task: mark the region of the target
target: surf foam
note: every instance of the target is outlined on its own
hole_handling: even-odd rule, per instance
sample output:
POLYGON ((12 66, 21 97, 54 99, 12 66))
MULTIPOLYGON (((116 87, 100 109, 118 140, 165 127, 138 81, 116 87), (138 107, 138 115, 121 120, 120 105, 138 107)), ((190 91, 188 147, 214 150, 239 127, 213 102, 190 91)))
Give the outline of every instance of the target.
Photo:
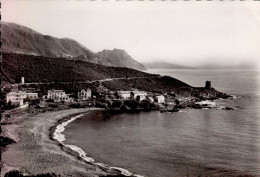
POLYGON ((62 143, 66 140, 65 135, 64 135, 61 133, 65 131, 65 127, 70 123, 78 118, 83 116, 83 114, 80 114, 62 123, 57 126, 56 126, 55 130, 53 134, 53 139, 57 140, 58 142, 64 146, 69 148, 74 151, 78 153, 81 158, 85 161, 104 168, 109 168, 107 169, 114 170, 112 169, 119 171, 122 175, 136 177, 145 177, 140 175, 132 173, 125 169, 118 167, 111 167, 105 164, 97 162, 92 158, 91 157, 87 157, 87 155, 85 151, 79 147, 74 145, 68 145, 64 143, 62 143))

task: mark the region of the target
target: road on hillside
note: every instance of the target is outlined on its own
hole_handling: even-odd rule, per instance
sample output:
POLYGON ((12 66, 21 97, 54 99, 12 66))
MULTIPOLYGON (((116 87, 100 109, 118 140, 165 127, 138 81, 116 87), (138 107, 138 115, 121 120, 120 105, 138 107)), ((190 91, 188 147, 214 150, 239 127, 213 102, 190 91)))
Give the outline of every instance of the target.
MULTIPOLYGON (((127 77, 122 77, 120 78, 110 78, 99 80, 83 81, 78 81, 62 82, 37 82, 27 83, 11 84, 14 85, 20 85, 18 86, 25 85, 38 85, 47 84, 62 83, 66 83, 64 84, 69 83, 91 83, 89 84, 96 82, 104 82, 108 81, 121 80, 128 80, 132 79, 145 78, 155 78, 153 77, 133 77, 125 78, 127 77)), ((156 77, 158 77, 157 75, 156 77)))

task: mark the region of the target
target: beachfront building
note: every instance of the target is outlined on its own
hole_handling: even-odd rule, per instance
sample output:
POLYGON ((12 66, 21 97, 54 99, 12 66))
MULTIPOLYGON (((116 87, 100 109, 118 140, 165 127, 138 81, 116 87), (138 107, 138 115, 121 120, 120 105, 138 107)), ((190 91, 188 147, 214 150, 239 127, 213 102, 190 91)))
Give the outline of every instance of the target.
POLYGON ((48 90, 48 93, 47 98, 49 99, 62 98, 66 98, 67 97, 67 93, 66 95, 65 91, 61 90, 57 90, 53 89, 52 90, 48 90))
POLYGON ((151 103, 155 102, 153 101, 155 100, 151 97, 147 97, 147 100, 151 103))
POLYGON ((145 99, 146 99, 147 93, 143 91, 133 91, 131 92, 130 93, 130 97, 131 99, 135 99, 139 101, 141 101, 145 99))
POLYGON ((13 106, 20 106, 24 105, 24 102, 23 102, 26 97, 26 92, 20 91, 11 91, 13 92, 9 92, 6 96, 6 100, 8 104, 9 103, 13 106))
POLYGON ((56 103, 65 102, 65 103, 74 102, 74 99, 69 97, 67 94, 66 96, 62 97, 58 97, 54 98, 54 102, 56 103))
POLYGON ((83 100, 89 100, 91 97, 91 89, 88 88, 87 90, 83 89, 79 92, 78 93, 78 99, 83 100))
POLYGON ((130 96, 130 91, 119 91, 117 92, 119 96, 120 97, 124 99, 130 99, 131 95, 130 96))
POLYGON ((159 95, 154 97, 156 98, 154 100, 159 104, 165 103, 165 97, 163 95, 159 95))
POLYGON ((73 99, 68 96, 65 92, 66 91, 61 90, 57 90, 51 89, 53 90, 48 90, 47 100, 48 99, 53 99, 55 103, 56 102, 73 102, 73 99))
POLYGON ((31 100, 39 99, 38 98, 38 93, 26 93, 26 97, 30 99, 31 100))

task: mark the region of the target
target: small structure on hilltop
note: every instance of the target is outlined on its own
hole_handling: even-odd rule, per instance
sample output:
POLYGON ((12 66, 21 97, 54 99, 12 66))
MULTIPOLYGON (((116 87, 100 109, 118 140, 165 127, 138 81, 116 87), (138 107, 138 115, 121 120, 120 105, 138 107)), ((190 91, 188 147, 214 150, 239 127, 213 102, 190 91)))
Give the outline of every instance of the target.
POLYGON ((21 77, 21 84, 25 84, 25 78, 23 77, 21 77))
POLYGON ((131 92, 130 93, 130 98, 132 99, 136 99, 137 101, 141 101, 145 99, 146 99, 147 93, 143 91, 133 91, 131 92))
POLYGON ((165 97, 163 95, 159 95, 154 97, 156 98, 154 99, 158 104, 162 104, 165 103, 165 97))
POLYGON ((120 96, 118 97, 122 97, 124 99, 130 99, 131 96, 130 91, 119 91, 116 93, 120 96))
POLYGON ((89 100, 91 97, 92 93, 91 89, 88 88, 87 90, 83 89, 79 92, 78 93, 78 99, 83 100, 89 100))
POLYGON ((211 81, 206 81, 205 86, 206 89, 209 90, 211 89, 211 81))

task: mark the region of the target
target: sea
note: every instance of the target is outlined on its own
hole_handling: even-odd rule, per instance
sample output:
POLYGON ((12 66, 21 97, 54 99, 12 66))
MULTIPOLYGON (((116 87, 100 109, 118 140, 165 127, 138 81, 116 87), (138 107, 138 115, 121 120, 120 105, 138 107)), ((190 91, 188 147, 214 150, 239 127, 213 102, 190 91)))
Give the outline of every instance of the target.
POLYGON ((260 72, 257 70, 243 69, 155 69, 146 71, 151 73, 171 76, 189 84, 193 86, 202 87, 205 85, 205 81, 210 80, 213 88, 234 96, 229 99, 215 101, 218 106, 225 106, 237 108, 234 110, 212 109, 186 109, 176 113, 161 113, 158 111, 152 111, 133 113, 114 113, 107 111, 92 111, 80 117, 69 123, 63 133, 65 137, 64 144, 78 146, 85 152, 87 156, 92 158, 97 162, 105 164, 111 167, 118 167, 143 176, 156 177, 181 177, 230 176, 260 176, 260 72))

